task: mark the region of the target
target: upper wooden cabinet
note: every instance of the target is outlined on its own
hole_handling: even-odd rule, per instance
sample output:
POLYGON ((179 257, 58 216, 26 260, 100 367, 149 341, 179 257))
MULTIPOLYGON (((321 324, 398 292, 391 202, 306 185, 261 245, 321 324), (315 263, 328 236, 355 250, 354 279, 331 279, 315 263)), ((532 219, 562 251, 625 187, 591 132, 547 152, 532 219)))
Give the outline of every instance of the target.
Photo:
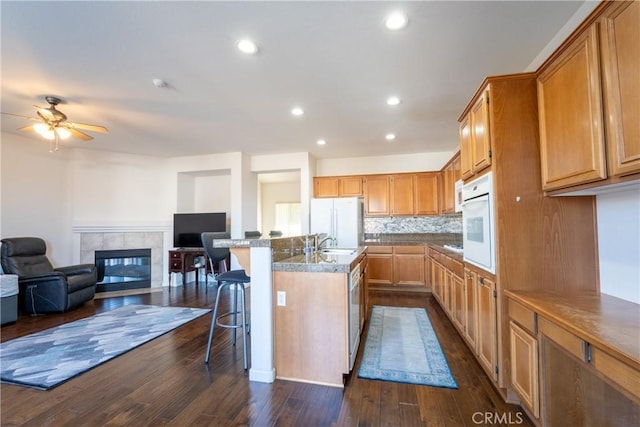
POLYGON ((436 172, 431 172, 427 173, 415 174, 415 215, 435 215, 439 213, 439 203, 438 190, 440 178, 440 174, 436 172))
POLYGON ((640 172, 640 58, 640 3, 636 2, 605 2, 597 15, 555 52, 552 56, 538 71, 538 96, 542 185, 544 190, 554 190, 595 182, 594 186, 617 182, 619 177, 640 172))
POLYGON ((606 138, 609 143, 607 152, 609 163, 609 173, 614 176, 620 176, 640 171, 640 9, 640 2, 618 2, 607 10, 600 21, 601 35, 601 54, 604 97, 606 138))
POLYGON ((390 201, 390 177, 387 175, 378 175, 374 176, 367 176, 365 179, 365 214, 369 216, 389 216, 391 212, 390 201))
POLYGON ((363 196, 363 178, 360 176, 328 176, 326 177, 313 177, 313 187, 314 198, 337 197, 342 197, 363 196))
POLYGON ((538 75, 538 91, 542 184, 544 189, 554 189, 606 178, 604 143, 604 135, 602 123, 602 101, 600 83, 600 70, 598 62, 598 43, 597 26, 593 25, 586 31, 560 56, 538 75))
POLYGON ((390 209, 392 215, 412 215, 416 212, 414 208, 415 202, 415 175, 413 174, 390 175, 390 194, 391 198, 390 209))
POLYGON ((489 117, 490 88, 488 84, 480 93, 465 117, 461 119, 460 125, 461 167, 462 178, 465 179, 469 178, 491 165, 491 141, 489 117))
POLYGON ((451 213, 455 212, 455 200, 456 196, 455 185, 456 181, 460 179, 461 162, 460 153, 459 151, 445 166, 442 170, 442 200, 441 213, 451 213))

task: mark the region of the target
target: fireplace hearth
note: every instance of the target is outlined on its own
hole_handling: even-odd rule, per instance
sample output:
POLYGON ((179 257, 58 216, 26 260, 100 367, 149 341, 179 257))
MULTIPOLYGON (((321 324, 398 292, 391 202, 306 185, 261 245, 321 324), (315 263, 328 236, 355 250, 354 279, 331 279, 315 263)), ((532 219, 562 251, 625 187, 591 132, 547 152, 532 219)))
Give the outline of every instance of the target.
POLYGON ((95 264, 97 268, 98 276, 98 280, 96 292, 102 292, 146 288, 151 287, 151 249, 124 249, 120 250, 95 250, 95 264))

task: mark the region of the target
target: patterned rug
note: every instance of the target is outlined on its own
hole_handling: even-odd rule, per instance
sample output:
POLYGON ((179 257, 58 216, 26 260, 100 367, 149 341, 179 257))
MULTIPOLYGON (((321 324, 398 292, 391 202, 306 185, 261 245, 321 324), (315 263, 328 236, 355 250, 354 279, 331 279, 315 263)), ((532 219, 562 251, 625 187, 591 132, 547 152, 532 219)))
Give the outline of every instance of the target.
POLYGON ((359 369, 358 376, 364 378, 450 388, 457 388, 457 384, 451 373, 445 357, 429 319, 426 310, 422 308, 413 308, 374 306, 372 312, 362 360, 359 369))
POLYGON ((131 304, 123 307, 5 342, 0 343, 0 378, 2 382, 22 385, 45 390, 55 387, 72 378, 209 312, 211 310, 185 307, 167 307, 131 304))

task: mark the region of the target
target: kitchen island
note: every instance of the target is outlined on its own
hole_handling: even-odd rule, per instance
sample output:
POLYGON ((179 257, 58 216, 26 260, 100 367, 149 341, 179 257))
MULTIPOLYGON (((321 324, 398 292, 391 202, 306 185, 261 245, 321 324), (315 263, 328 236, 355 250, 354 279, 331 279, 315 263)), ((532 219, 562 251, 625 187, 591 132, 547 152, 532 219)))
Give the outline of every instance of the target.
POLYGON ((291 257, 280 262, 274 262, 274 293, 276 301, 274 310, 275 350, 276 377, 282 379, 340 387, 344 386, 344 376, 352 370, 359 347, 361 333, 364 322, 366 306, 364 295, 364 276, 366 268, 366 247, 360 247, 348 253, 319 252, 291 257))
MULTIPOLYGON (((276 337, 274 326, 274 272, 287 273, 311 273, 320 274, 313 278, 313 282, 325 274, 338 274, 347 277, 354 261, 363 258, 366 248, 360 248, 352 254, 314 254, 304 255, 305 236, 297 236, 269 239, 216 239, 213 243, 213 247, 229 248, 240 266, 246 270, 251 279, 250 305, 251 313, 250 355, 251 359, 249 378, 252 381, 271 383, 276 379, 276 366, 274 361, 276 337)), ((326 292, 329 288, 324 286, 324 282, 320 279, 318 291, 326 292)), ((346 284, 343 289, 346 293, 346 284)))

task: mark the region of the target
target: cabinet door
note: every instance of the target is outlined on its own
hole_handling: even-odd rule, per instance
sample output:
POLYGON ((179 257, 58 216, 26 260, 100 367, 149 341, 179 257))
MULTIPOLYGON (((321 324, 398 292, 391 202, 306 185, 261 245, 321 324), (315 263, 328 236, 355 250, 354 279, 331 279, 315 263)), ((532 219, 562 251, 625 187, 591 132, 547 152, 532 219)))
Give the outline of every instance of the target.
POLYGON ((313 177, 314 187, 314 198, 331 197, 339 197, 339 179, 336 177, 313 177))
POLYGON ((640 172, 640 29, 640 1, 619 2, 608 10, 602 19, 601 32, 602 63, 605 115, 606 121, 607 151, 610 175, 617 176, 640 172))
POLYGON ((453 162, 452 160, 453 168, 453 178, 454 184, 461 179, 461 155, 459 151, 454 157, 453 162))
POLYGON ((374 176, 366 177, 365 186, 365 206, 366 214, 370 216, 386 216, 390 215, 390 183, 389 176, 385 175, 386 176, 374 176))
POLYGON ((339 195, 342 197, 346 197, 363 196, 362 176, 354 176, 352 177, 339 177, 339 195))
MULTIPOLYGON (((399 246, 394 248, 394 284, 402 286, 417 286, 424 287, 425 285, 424 253, 400 253, 404 247, 399 246)), ((407 247, 407 252, 409 252, 416 247, 407 247)))
POLYGON ((489 122, 489 89, 485 90, 472 108, 470 114, 471 138, 472 160, 473 173, 476 173, 491 165, 490 123, 489 122))
POLYGON ((511 383, 514 389, 520 397, 522 402, 533 414, 537 418, 539 418, 539 387, 538 364, 538 343, 536 338, 532 336, 512 321, 510 323, 510 347, 511 383))
POLYGON ((443 305, 442 292, 442 282, 441 284, 442 276, 442 266, 438 263, 432 259, 430 269, 431 279, 432 293, 437 300, 443 305))
POLYGON ((412 173, 408 175, 393 175, 390 177, 391 199, 391 215, 414 215, 414 195, 415 197, 414 182, 415 177, 412 173))
POLYGON ((462 332, 464 331, 464 295, 463 282, 462 278, 452 273, 451 274, 452 303, 452 317, 454 325, 462 332))
POLYGON ((454 163, 450 163, 445 170, 443 176, 444 180, 443 185, 443 213, 451 213, 455 212, 455 176, 454 163))
POLYGON ((381 285, 389 286, 393 284, 393 254, 384 254, 368 253, 368 270, 369 274, 368 279, 368 284, 372 286, 381 285))
POLYGON ((597 26, 593 25, 582 34, 553 62, 538 76, 538 94, 542 183, 544 190, 555 189, 604 179, 606 176, 603 127, 597 26))
POLYGON ((439 173, 424 173, 416 175, 416 188, 415 213, 418 215, 437 215, 439 211, 438 195, 439 173))
POLYGON ((461 121, 459 130, 460 146, 460 168, 461 178, 464 179, 471 177, 473 174, 472 153, 471 148, 471 133, 470 116, 469 114, 461 121))
POLYGON ((495 285, 492 281, 486 278, 479 277, 477 281, 477 322, 478 322, 476 350, 479 360, 487 373, 493 380, 497 380, 497 374, 496 370, 497 364, 497 342, 496 319, 496 299, 494 295, 495 285))
POLYGON ((477 333, 477 287, 476 283, 477 277, 476 273, 465 268, 464 275, 464 289, 465 293, 464 322, 465 337, 467 341, 472 349, 476 349, 477 333))

